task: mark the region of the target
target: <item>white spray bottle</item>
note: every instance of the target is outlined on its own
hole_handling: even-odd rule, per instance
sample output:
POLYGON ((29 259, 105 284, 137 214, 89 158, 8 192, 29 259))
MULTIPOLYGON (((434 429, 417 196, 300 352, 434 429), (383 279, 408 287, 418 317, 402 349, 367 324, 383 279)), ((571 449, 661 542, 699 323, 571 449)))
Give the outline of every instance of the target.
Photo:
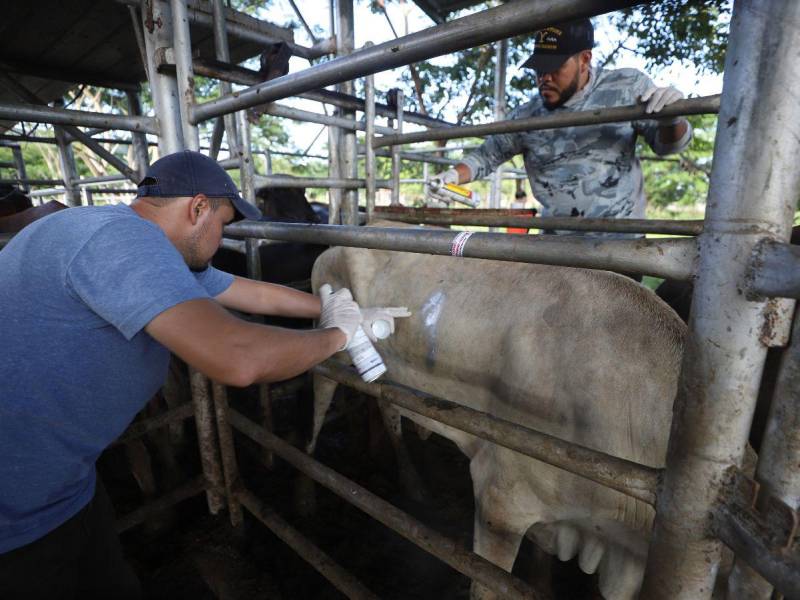
MULTIPOLYGON (((354 366, 363 380, 368 383, 375 381, 385 373, 387 369, 381 357, 360 325, 353 337, 352 344, 348 351, 354 366)), ((325 284, 320 287, 319 293, 321 298, 329 296, 333 291, 329 284, 325 284)), ((382 335, 383 331, 378 332, 373 330, 377 337, 382 338, 388 336, 388 324, 378 320, 375 325, 381 324, 381 330, 385 324, 386 334, 382 335)))

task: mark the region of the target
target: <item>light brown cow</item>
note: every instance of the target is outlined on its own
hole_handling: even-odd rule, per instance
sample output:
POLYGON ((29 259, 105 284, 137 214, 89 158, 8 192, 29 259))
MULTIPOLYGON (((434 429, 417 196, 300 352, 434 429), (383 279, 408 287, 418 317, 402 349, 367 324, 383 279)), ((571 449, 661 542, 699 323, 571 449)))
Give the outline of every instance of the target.
MULTIPOLYGON (((604 452, 653 467, 663 467, 685 329, 677 315, 649 290, 627 278, 609 272, 339 247, 324 252, 316 263, 312 279, 315 291, 323 283, 350 288, 356 300, 364 306, 408 306, 414 316, 398 321, 396 334, 376 345, 389 370, 385 378, 604 452)), ((544 550, 565 561, 578 555, 581 568, 588 573, 599 572, 600 593, 609 600, 635 599, 640 586, 654 511, 646 504, 567 472, 402 409, 393 408, 385 411, 399 445, 400 414, 454 441, 469 458, 476 506, 474 551, 507 570, 511 570, 523 536, 529 533, 544 550)), ((316 377, 314 441, 331 400, 336 384, 316 377)), ((473 586, 473 597, 494 597, 479 586, 473 586)))

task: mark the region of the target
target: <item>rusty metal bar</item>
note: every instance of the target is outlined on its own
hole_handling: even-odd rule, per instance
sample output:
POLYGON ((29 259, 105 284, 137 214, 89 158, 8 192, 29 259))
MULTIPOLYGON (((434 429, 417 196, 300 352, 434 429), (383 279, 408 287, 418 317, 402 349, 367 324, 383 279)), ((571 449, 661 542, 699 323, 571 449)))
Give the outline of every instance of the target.
POLYGON ((29 104, 2 102, 0 106, 0 119, 15 121, 27 121, 60 125, 75 125, 93 127, 107 127, 111 129, 134 131, 141 131, 147 133, 158 134, 158 129, 155 119, 148 117, 140 117, 100 113, 74 110, 29 104))
MULTIPOLYGON (((469 232, 470 237, 460 248, 464 257, 610 270, 618 272, 643 274, 686 281, 692 279, 697 248, 695 240, 686 238, 641 239, 633 240, 602 240, 568 236, 528 236, 497 233, 469 232)), ((241 221, 225 227, 225 234, 237 237, 259 237, 288 241, 369 248, 452 256, 456 236, 461 236, 464 232, 424 228, 389 228, 241 221)))
POLYGON ((205 490, 205 481, 203 476, 199 476, 189 482, 132 512, 116 520, 115 527, 117 533, 121 533, 145 521, 153 515, 158 513, 184 500, 199 494, 205 490))
POLYGON ((194 408, 192 404, 188 403, 164 412, 154 417, 132 423, 126 430, 111 446, 121 445, 141 437, 154 430, 170 424, 185 420, 194 416, 194 408))
POLYGON ((233 527, 239 527, 242 523, 243 517, 240 504, 236 495, 236 490, 240 489, 241 485, 232 430, 229 421, 229 406, 226 386, 212 380, 212 394, 214 405, 224 479, 226 498, 228 506, 230 522, 233 527))
POLYGON ((533 599, 542 598, 528 584, 506 572, 483 558, 469 551, 380 498, 361 486, 339 474, 260 427, 233 409, 230 414, 230 421, 233 427, 257 443, 270 449, 293 466, 328 489, 458 571, 488 587, 504 598, 526 598, 533 599))
POLYGON ((506 227, 554 230, 638 233, 652 233, 676 235, 696 236, 703 232, 703 220, 605 219, 561 217, 540 217, 532 215, 532 209, 450 209, 430 208, 378 207, 374 212, 374 218, 416 224, 506 227))
POLYGON ((351 599, 377 600, 378 596, 369 591, 360 581, 338 564, 297 530, 291 526, 273 510, 246 489, 237 493, 237 498, 245 508, 332 584, 337 589, 351 599))
MULTIPOLYGON (((515 119, 477 125, 453 127, 444 129, 434 129, 400 135, 396 134, 377 137, 373 143, 374 148, 427 141, 435 141, 471 137, 483 137, 489 135, 600 124, 641 120, 653 117, 645 111, 645 106, 641 104, 634 105, 581 111, 562 112, 523 119, 515 119)), ((659 117, 678 116, 701 114, 713 114, 719 111, 720 95, 685 99, 664 107, 659 113, 659 117)))
POLYGON ((586 478, 652 505, 655 501, 660 470, 609 455, 493 416, 442 398, 386 381, 370 384, 364 383, 353 369, 330 360, 314 368, 317 373, 373 397, 388 401, 419 414, 586 478))
POLYGON ((800 298, 800 246, 777 242, 773 240, 766 240, 757 246, 750 265, 749 282, 749 288, 751 292, 770 297, 777 297, 800 298))
POLYGON ((224 481, 215 432, 212 402, 209 391, 209 380, 204 374, 190 367, 190 380, 192 399, 195 415, 195 421, 202 468, 206 483, 207 500, 210 513, 215 515, 225 506, 225 500, 221 492, 224 488, 224 481))
MULTIPOLYGON (((349 189, 366 188, 366 181, 363 179, 329 177, 331 178, 300 177, 281 175, 272 175, 264 176, 256 175, 255 178, 256 187, 277 187, 310 188, 349 189)), ((391 180, 376 180, 376 187, 381 188, 391 188, 391 180)))

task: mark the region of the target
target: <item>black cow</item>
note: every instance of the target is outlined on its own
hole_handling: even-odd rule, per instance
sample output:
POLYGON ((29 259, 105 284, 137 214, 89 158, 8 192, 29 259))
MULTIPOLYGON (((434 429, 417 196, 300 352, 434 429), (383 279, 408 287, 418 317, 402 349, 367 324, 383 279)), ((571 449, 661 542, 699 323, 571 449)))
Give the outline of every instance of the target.
POLYGON ((19 189, 8 184, 0 184, 0 217, 4 217, 16 214, 33 207, 32 200, 19 189))

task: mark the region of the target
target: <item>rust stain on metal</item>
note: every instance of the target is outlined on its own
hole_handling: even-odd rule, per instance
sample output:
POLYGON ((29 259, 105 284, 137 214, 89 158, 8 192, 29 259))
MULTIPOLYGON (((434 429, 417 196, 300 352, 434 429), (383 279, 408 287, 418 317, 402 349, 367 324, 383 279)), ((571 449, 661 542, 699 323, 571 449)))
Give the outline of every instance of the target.
POLYGON ((153 3, 157 0, 150 0, 145 3, 146 7, 145 26, 150 34, 154 33, 155 24, 160 28, 164 25, 159 14, 158 20, 153 20, 153 3))

